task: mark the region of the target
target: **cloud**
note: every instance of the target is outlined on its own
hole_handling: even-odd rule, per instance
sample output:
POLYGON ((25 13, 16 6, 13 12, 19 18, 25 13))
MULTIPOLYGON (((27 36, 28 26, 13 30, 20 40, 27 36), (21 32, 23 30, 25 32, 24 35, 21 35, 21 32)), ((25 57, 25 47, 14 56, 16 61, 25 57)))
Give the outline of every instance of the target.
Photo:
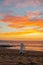
POLYGON ((15 4, 16 4, 23 1, 24 0, 4 0, 3 5, 6 6, 12 5, 15 6, 15 4))
POLYGON ((42 0, 27 0, 23 1, 21 4, 21 2, 16 4, 17 9, 19 7, 23 7, 34 6, 34 7, 38 6, 42 4, 42 0))
POLYGON ((14 28, 9 28, 7 23, 1 22, 0 23, 0 33, 1 33, 5 32, 3 33, 11 32, 16 32, 16 28, 12 29, 14 28))
POLYGON ((0 25, 0 30, 2 28, 0 25))
POLYGON ((3 5, 6 6, 7 6, 13 3, 15 0, 4 0, 4 1, 3 5))
MULTIPOLYGON (((7 13, 10 9, 12 12, 13 10, 12 15, 17 15, 22 14, 20 15, 25 15, 26 11, 29 10, 33 11, 31 10, 38 9, 39 10, 40 8, 41 12, 43 8, 41 7, 43 6, 42 3, 43 3, 42 0, 3 0, 2 5, 0 7, 1 12, 7 13), (38 6, 37 8, 34 7, 38 6), (39 5, 40 5, 41 6, 39 6, 39 5), (32 8, 33 6, 33 9, 32 8), (24 8, 24 9, 23 10, 23 8, 24 8), (30 9, 30 8, 31 8, 32 9, 30 9)), ((9 11, 9 13, 10 13, 10 12, 9 11)))
POLYGON ((43 32, 43 28, 40 28, 37 30, 43 32))
POLYGON ((7 15, 5 13, 0 13, 0 19, 2 19, 7 15))
POLYGON ((2 27, 6 27, 8 25, 6 23, 2 22, 0 22, 0 26, 2 27))
POLYGON ((1 22, 7 23, 9 28, 16 28, 16 29, 25 27, 25 26, 29 27, 27 26, 38 26, 43 27, 43 19, 38 18, 38 16, 39 16, 43 13, 37 12, 32 12, 32 16, 30 12, 25 16, 20 17, 14 16, 5 16, 3 20, 2 18, 2 22, 0 19, 0 23, 1 22), (34 14, 35 17, 33 17, 34 14))
POLYGON ((6 15, 4 13, 0 13, 0 16, 4 17, 6 15))
POLYGON ((7 39, 14 40, 12 39, 18 40, 16 39, 23 40, 40 40, 38 39, 43 40, 43 30, 42 32, 43 28, 42 27, 34 25, 35 26, 30 25, 32 26, 27 25, 29 26, 24 25, 26 26, 19 28, 14 28, 16 27, 12 28, 8 27, 8 23, 6 22, 0 22, 0 28, 1 26, 0 31, 0 39, 5 39, 9 40, 7 39))
POLYGON ((43 13, 38 11, 35 11, 31 12, 27 12, 26 15, 28 18, 29 19, 41 19, 41 17, 43 14, 43 13))
POLYGON ((42 0, 4 0, 3 5, 6 6, 12 5, 16 7, 22 7, 33 6, 37 6, 41 4, 42 4, 42 0))
POLYGON ((3 27, 1 28, 0 28, 0 32, 21 32, 27 29, 27 30, 32 29, 34 29, 38 27, 39 26, 26 26, 21 28, 15 29, 17 28, 12 28, 8 27, 8 24, 3 22, 0 22, 0 27, 3 27))
POLYGON ((29 33, 32 32, 30 33, 35 32, 39 32, 41 31, 37 30, 41 28, 38 26, 24 26, 23 28, 23 26, 20 28, 13 27, 15 28, 13 28, 9 27, 7 23, 1 22, 0 21, 0 25, 1 29, 0 27, 0 33, 4 33, 2 32, 6 33, 13 32, 17 33, 20 32, 25 32, 29 33))
POLYGON ((1 28, 0 31, 0 33, 5 33, 14 32, 18 31, 14 28, 14 29, 7 27, 3 28, 1 28))
MULTIPOLYGON (((5 16, 5 18, 4 19, 2 19, 2 21, 0 20, 0 27, 3 27, 1 28, 0 33, 1 31, 6 31, 7 30, 7 32, 11 32, 12 31, 12 32, 30 32, 32 30, 33 32, 36 32, 37 31, 37 32, 43 32, 42 28, 43 28, 43 20, 38 19, 38 20, 28 20, 33 17, 31 17, 28 19, 28 17, 27 16, 23 16, 23 17, 15 17, 15 16, 5 16), (2 29, 3 28, 3 29, 2 29)), ((39 16, 40 14, 43 14, 39 12, 32 12, 32 16, 33 16, 33 14, 39 16)), ((30 11, 29 14, 31 14, 30 11)), ((30 15, 29 15, 30 16, 30 15)))
POLYGON ((24 34, 24 36, 28 37, 26 36, 30 36, 34 37, 37 36, 35 37, 42 36, 43 36, 43 33, 32 33, 28 34, 24 34))
POLYGON ((19 28, 19 31, 30 30, 34 30, 40 27, 38 26, 25 26, 21 28, 19 28))

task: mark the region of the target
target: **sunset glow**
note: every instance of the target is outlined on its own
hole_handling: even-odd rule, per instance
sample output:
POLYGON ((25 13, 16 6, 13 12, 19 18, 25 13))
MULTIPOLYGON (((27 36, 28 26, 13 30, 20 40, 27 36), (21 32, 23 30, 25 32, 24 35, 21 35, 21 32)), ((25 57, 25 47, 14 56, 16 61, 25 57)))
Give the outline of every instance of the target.
POLYGON ((31 40, 35 41, 36 40, 40 41, 41 40, 42 42, 43 38, 43 0, 0 0, 0 7, 1 5, 0 10, 0 40, 31 40))

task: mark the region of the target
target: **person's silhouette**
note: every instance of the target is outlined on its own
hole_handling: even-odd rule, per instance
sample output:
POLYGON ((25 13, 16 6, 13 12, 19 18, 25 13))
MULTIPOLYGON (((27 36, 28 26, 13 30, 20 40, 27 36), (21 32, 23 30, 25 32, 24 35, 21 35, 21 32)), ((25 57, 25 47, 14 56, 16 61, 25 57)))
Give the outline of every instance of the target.
POLYGON ((24 44, 22 42, 20 45, 20 52, 21 54, 24 53, 24 44))

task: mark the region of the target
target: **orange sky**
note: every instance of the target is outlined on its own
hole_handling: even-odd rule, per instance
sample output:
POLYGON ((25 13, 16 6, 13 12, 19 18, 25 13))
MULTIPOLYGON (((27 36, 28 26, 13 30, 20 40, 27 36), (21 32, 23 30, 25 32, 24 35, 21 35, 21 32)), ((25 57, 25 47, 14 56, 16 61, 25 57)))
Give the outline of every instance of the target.
POLYGON ((15 16, 7 16, 5 17, 3 18, 5 19, 0 20, 0 25, 1 23, 0 30, 0 40, 35 40, 33 41, 38 40, 40 40, 38 41, 43 40, 43 20, 41 19, 33 20, 29 20, 27 16, 23 16, 19 17, 15 16))

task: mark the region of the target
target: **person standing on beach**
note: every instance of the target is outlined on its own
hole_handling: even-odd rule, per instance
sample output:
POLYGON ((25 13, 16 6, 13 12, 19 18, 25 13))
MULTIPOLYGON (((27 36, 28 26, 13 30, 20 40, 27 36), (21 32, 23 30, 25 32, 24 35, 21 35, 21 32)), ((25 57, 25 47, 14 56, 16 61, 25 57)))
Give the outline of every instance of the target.
POLYGON ((24 53, 24 44, 22 42, 20 45, 20 53, 24 53))

